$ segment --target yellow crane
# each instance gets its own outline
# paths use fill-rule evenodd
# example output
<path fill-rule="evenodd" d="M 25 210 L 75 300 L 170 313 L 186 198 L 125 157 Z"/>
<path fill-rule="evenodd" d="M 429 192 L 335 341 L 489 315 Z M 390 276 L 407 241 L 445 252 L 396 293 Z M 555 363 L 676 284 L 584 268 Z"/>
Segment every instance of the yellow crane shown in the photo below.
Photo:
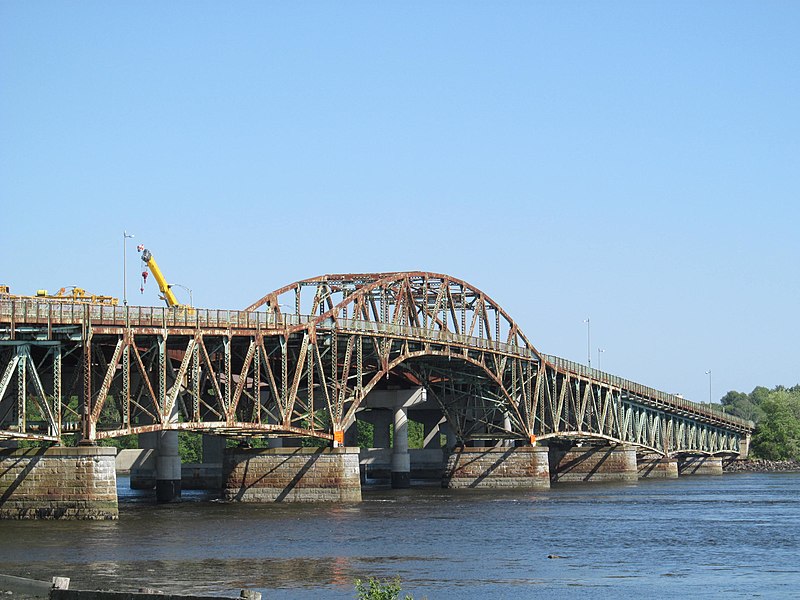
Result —
<path fill-rule="evenodd" d="M 171 289 L 171 285 L 166 280 L 156 261 L 151 252 L 142 245 L 139 245 L 136 250 L 142 253 L 141 258 L 146 268 L 142 273 L 143 281 L 141 291 L 143 292 L 145 283 L 147 278 L 147 269 L 149 269 L 158 284 L 161 294 L 161 298 L 165 300 L 167 306 L 176 308 L 191 309 L 191 306 L 180 304 Z"/>

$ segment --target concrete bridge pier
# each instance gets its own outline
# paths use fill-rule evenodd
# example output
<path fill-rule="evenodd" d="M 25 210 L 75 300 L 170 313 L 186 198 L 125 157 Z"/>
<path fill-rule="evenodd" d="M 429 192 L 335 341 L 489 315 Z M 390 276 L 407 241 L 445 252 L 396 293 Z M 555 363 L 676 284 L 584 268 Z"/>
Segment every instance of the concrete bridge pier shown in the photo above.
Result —
<path fill-rule="evenodd" d="M 392 448 L 391 469 L 391 488 L 404 489 L 410 487 L 410 473 L 411 469 L 409 449 L 408 448 L 408 422 L 407 409 L 402 403 L 394 407 L 394 431 Z"/>
<path fill-rule="evenodd" d="M 179 454 L 178 431 L 163 431 L 159 432 L 156 462 L 156 496 L 157 502 L 164 503 L 179 501 L 181 496 L 181 462 Z"/>
<path fill-rule="evenodd" d="M 118 518 L 118 506 L 115 465 L 116 448 L 108 447 L 81 446 L 22 449 L 0 448 L 0 519 L 42 519 L 105 520 Z"/>
<path fill-rule="evenodd" d="M 546 489 L 550 487 L 550 480 L 548 458 L 548 448 L 544 446 L 502 447 L 463 447 L 455 447 L 448 457 L 442 481 L 442 487 L 454 489 Z"/>
<path fill-rule="evenodd" d="M 642 453 L 637 455 L 636 459 L 639 479 L 672 479 L 678 477 L 678 462 L 675 458 L 665 457 L 656 453 Z"/>
<path fill-rule="evenodd" d="M 373 448 L 390 448 L 392 420 L 393 416 L 388 410 L 377 410 L 367 411 L 370 417 L 370 421 L 373 425 Z"/>
<path fill-rule="evenodd" d="M 347 447 L 328 448 L 285 447 L 268 449 L 250 448 L 226 448 L 223 466 L 223 499 L 231 501 L 260 503 L 281 502 L 356 502 L 361 500 L 361 490 L 359 472 L 359 453 L 357 448 Z"/>
<path fill-rule="evenodd" d="M 740 437 L 739 446 L 739 454 L 738 458 L 743 460 L 748 458 L 749 453 L 749 449 L 751 441 L 751 435 L 752 434 L 748 433 Z"/>
<path fill-rule="evenodd" d="M 723 475 L 722 457 L 716 456 L 681 456 L 678 460 L 678 471 L 680 476 L 691 475 Z"/>
<path fill-rule="evenodd" d="M 408 433 L 409 410 L 418 409 L 427 402 L 427 393 L 423 387 L 409 389 L 374 390 L 366 396 L 361 415 L 363 419 L 373 424 L 373 449 L 364 454 L 369 464 L 365 464 L 365 468 L 373 474 L 384 472 L 388 468 L 391 486 L 398 489 L 409 488 L 411 483 L 411 454 L 409 450 Z M 391 439 L 391 450 L 388 457 L 377 449 L 389 449 Z M 442 417 L 440 412 L 436 420 Z M 431 432 L 431 444 L 434 436 Z M 413 450 L 418 454 L 421 450 Z"/>
<path fill-rule="evenodd" d="M 130 468 L 130 485 L 131 489 L 142 490 L 152 490 L 156 484 L 156 458 L 158 451 L 158 432 L 150 432 L 138 434 L 138 446 L 141 451 L 139 455 L 133 462 Z"/>
<path fill-rule="evenodd" d="M 549 454 L 550 479 L 552 483 L 565 482 L 638 481 L 638 476 L 636 453 L 634 447 L 622 444 L 594 445 L 587 443 L 581 445 L 574 445 L 566 446 L 551 444 Z"/>

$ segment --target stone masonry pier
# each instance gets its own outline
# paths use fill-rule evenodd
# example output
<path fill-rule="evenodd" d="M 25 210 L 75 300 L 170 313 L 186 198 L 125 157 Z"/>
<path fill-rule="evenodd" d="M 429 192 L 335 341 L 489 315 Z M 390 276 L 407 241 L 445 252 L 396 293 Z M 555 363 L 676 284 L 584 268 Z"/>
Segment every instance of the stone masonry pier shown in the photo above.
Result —
<path fill-rule="evenodd" d="M 535 447 L 496 447 L 490 448 L 468 447 L 454 449 L 448 458 L 442 483 L 443 487 L 452 488 L 476 488 L 497 489 L 508 488 L 525 489 L 546 489 L 550 487 L 550 479 L 548 467 L 548 447 L 533 446 Z"/>
<path fill-rule="evenodd" d="M 223 499 L 230 501 L 249 502 L 361 502 L 361 492 L 359 472 L 359 448 L 342 447 L 337 448 L 296 448 L 250 449 L 236 448 L 226 449 L 223 464 Z"/>
<path fill-rule="evenodd" d="M 115 464 L 116 449 L 104 447 L 54 447 L 30 449 L 0 449 L 0 519 L 86 519 L 97 520 L 118 518 Z"/>
<path fill-rule="evenodd" d="M 641 454 L 637 455 L 638 478 L 642 479 L 673 479 L 678 477 L 678 463 L 675 458 L 663 457 L 661 454 Z"/>
<path fill-rule="evenodd" d="M 638 481 L 636 454 L 634 447 L 626 445 L 607 445 L 605 446 L 577 446 L 569 448 L 560 448 L 555 446 L 550 449 L 549 464 L 551 482 L 591 482 L 614 481 Z"/>
<path fill-rule="evenodd" d="M 688 456 L 679 459 L 678 464 L 679 473 L 681 476 L 690 475 L 723 475 L 722 461 L 722 457 L 706 456 Z"/>

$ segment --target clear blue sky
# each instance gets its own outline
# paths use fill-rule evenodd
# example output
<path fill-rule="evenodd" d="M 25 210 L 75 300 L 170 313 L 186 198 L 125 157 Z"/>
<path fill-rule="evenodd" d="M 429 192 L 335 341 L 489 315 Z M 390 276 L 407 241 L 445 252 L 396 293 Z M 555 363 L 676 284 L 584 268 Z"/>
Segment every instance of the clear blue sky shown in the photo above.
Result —
<path fill-rule="evenodd" d="M 192 288 L 195 305 L 236 309 L 291 281 L 329 272 L 424 270 L 452 274 L 484 290 L 509 311 L 539 350 L 586 362 L 586 317 L 591 317 L 592 359 L 613 373 L 699 401 L 709 399 L 707 369 L 713 369 L 713 394 L 800 383 L 800 331 L 798 274 L 800 207 L 800 9 L 798 2 L 187 2 L 30 2 L 1 0 L 0 5 L 0 204 L 2 219 L 0 280 L 19 294 L 71 285 L 122 297 L 122 232 L 130 230 L 128 296 L 132 304 L 159 305 L 155 284 L 139 294 L 137 242 L 150 247 L 170 280 Z"/>

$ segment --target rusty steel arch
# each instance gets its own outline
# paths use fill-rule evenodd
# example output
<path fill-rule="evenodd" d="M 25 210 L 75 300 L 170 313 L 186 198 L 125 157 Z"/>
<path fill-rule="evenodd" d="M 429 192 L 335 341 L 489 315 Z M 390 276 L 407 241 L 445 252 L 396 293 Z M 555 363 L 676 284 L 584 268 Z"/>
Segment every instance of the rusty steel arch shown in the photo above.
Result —
<path fill-rule="evenodd" d="M 466 335 L 473 338 L 497 341 L 504 337 L 503 343 L 530 350 L 538 358 L 538 353 L 509 314 L 487 294 L 463 280 L 447 275 L 428 272 L 404 272 L 324 275 L 294 282 L 267 294 L 244 310 L 254 311 L 264 307 L 278 314 L 282 314 L 280 300 L 288 294 L 293 294 L 295 313 L 299 315 L 303 306 L 302 291 L 313 288 L 314 292 L 310 311 L 304 314 L 312 315 L 313 321 L 288 327 L 290 332 L 301 329 L 312 323 L 319 326 L 329 319 L 347 318 L 347 308 L 352 306 L 352 318 L 367 321 L 376 321 L 388 324 L 429 327 L 425 316 L 430 318 L 431 329 Z"/>
<path fill-rule="evenodd" d="M 343 429 L 351 425 L 364 396 L 376 386 L 381 378 L 396 370 L 409 374 L 432 390 L 426 368 L 411 368 L 406 366 L 419 358 L 447 357 L 448 361 L 471 365 L 490 379 L 488 384 L 476 386 L 477 377 L 460 385 L 470 385 L 473 392 L 479 387 L 487 399 L 475 420 L 485 431 L 471 433 L 491 438 L 514 437 L 529 441 L 534 437 L 535 417 L 529 406 L 526 412 L 525 400 L 530 400 L 523 383 L 533 381 L 541 356 L 508 313 L 486 293 L 465 281 L 448 275 L 418 271 L 405 272 L 325 275 L 292 283 L 267 294 L 245 309 L 251 311 L 263 308 L 280 318 L 289 317 L 281 307 L 293 308 L 298 321 L 286 328 L 289 335 L 308 330 L 313 339 L 333 329 L 350 329 L 354 336 L 370 324 L 379 327 L 382 333 L 423 342 L 422 349 L 412 350 L 406 345 L 384 344 L 378 354 L 380 362 L 369 376 L 369 381 L 353 391 L 353 397 L 335 425 Z M 514 426 L 512 430 L 501 430 L 495 417 L 504 413 L 511 415 Z M 447 409 L 447 403 L 442 398 L 441 407 L 451 421 L 458 421 L 457 415 Z M 458 438 L 471 437 L 464 427 L 457 427 Z M 355 375 L 359 381 L 367 374 L 360 371 Z M 462 369 L 451 370 L 448 380 Z M 497 360 L 496 354 L 503 354 L 504 358 Z M 303 314 L 309 315 L 308 319 L 300 319 Z"/>

